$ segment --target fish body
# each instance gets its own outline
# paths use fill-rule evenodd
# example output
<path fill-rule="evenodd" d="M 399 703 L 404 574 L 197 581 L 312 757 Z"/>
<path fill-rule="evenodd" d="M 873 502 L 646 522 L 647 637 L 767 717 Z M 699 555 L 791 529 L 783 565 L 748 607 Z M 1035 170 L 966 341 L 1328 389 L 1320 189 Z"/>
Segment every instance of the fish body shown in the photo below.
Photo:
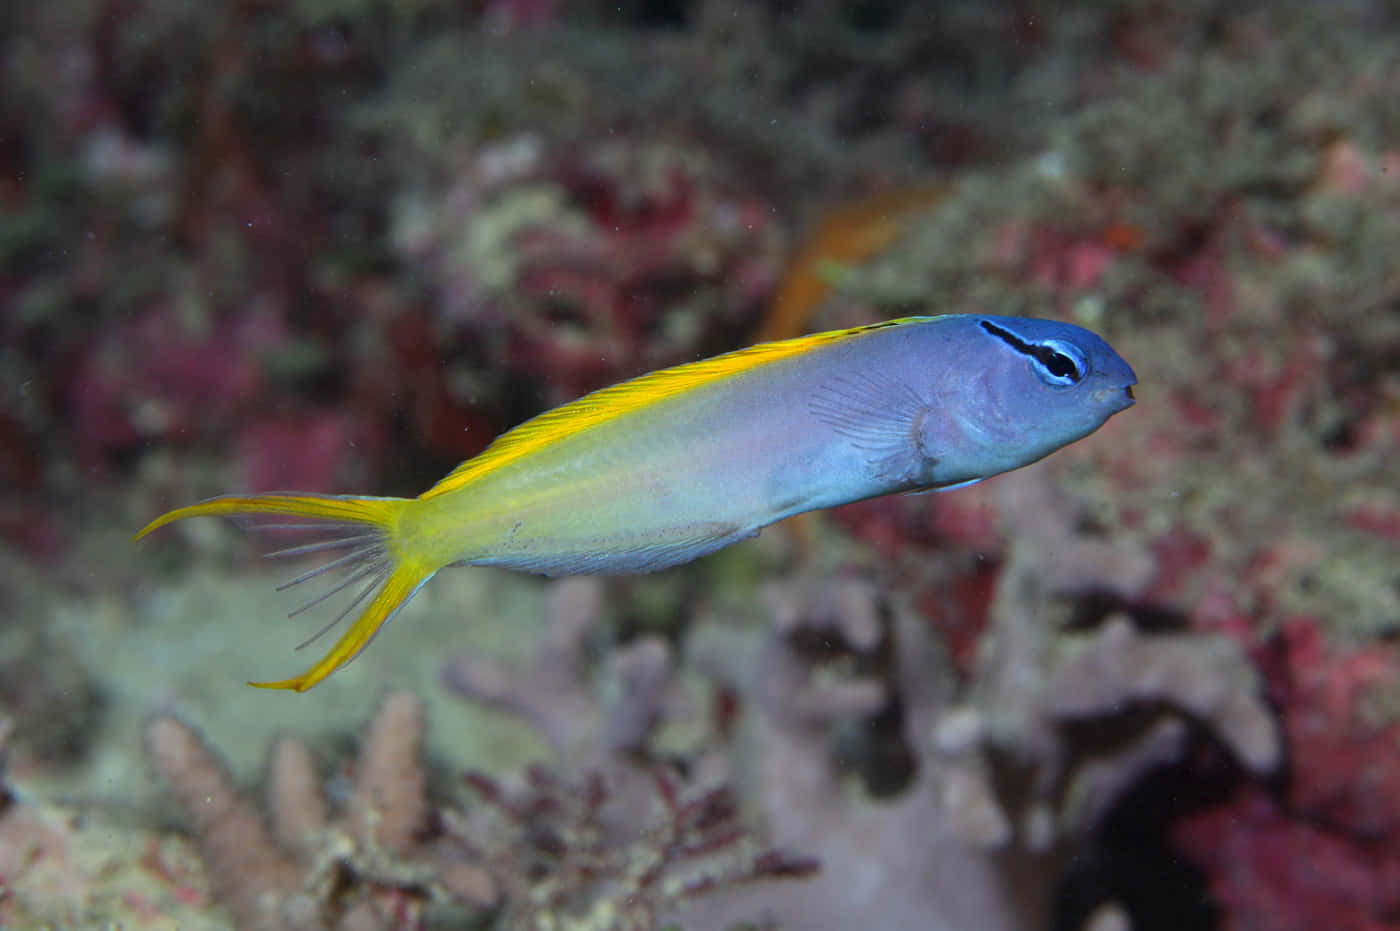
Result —
<path fill-rule="evenodd" d="M 264 685 L 304 690 L 344 663 L 438 570 L 449 565 L 496 566 L 551 575 L 647 572 L 684 563 L 750 536 L 785 516 L 887 494 L 958 486 L 1028 464 L 1092 432 L 1132 402 L 1133 370 L 1103 340 L 1086 330 L 1054 321 L 973 315 L 907 318 L 765 344 L 651 374 L 595 392 L 512 429 L 415 500 L 278 494 L 219 498 L 167 513 L 143 529 L 138 537 L 176 519 L 213 514 L 285 515 L 305 519 L 326 538 L 287 551 L 293 554 L 326 553 L 362 587 L 350 610 L 369 599 L 358 619 L 326 657 L 298 678 Z"/>

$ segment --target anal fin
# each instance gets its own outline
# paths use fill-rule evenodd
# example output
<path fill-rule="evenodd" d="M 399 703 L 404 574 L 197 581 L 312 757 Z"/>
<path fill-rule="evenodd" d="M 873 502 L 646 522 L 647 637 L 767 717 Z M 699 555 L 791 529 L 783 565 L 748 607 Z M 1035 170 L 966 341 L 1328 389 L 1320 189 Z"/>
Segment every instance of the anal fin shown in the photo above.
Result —
<path fill-rule="evenodd" d="M 758 535 L 759 528 L 724 522 L 707 522 L 657 532 L 622 544 L 604 539 L 589 541 L 588 548 L 557 550 L 542 548 L 499 553 L 471 560 L 470 565 L 499 567 L 551 576 L 586 574 L 604 575 L 646 573 L 684 564 L 741 540 Z"/>

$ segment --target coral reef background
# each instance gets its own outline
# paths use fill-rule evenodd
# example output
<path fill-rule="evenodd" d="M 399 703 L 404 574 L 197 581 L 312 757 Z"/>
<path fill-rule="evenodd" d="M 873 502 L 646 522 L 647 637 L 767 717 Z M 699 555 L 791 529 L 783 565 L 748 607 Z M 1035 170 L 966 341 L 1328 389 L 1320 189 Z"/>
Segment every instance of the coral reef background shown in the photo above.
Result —
<path fill-rule="evenodd" d="M 1378 929 L 1400 926 L 1400 476 L 1400 16 L 1384 2 L 1165 2 L 412 0 L 55 0 L 0 8 L 0 926 L 11 927 L 493 928 Z M 482 569 L 444 573 L 357 662 L 304 696 L 258 692 L 242 683 L 295 671 L 315 618 L 294 619 L 252 543 L 217 521 L 194 522 L 135 547 L 127 537 L 163 508 L 235 489 L 416 494 L 515 422 L 615 380 L 763 339 L 914 313 L 980 312 L 1070 319 L 1100 331 L 1137 369 L 1139 404 L 1090 438 L 1026 470 L 948 494 L 880 499 L 789 523 L 698 563 L 649 577 L 550 581 Z"/>

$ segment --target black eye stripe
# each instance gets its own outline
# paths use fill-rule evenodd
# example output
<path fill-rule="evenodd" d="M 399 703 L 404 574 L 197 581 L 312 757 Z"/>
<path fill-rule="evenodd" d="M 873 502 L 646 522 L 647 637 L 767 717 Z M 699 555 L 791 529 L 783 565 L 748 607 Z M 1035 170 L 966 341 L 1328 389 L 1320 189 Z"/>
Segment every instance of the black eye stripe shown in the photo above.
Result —
<path fill-rule="evenodd" d="M 1051 374 L 1059 378 L 1065 378 L 1076 381 L 1083 376 L 1078 364 L 1073 358 L 1049 346 L 1027 343 L 1006 329 L 984 320 L 979 322 L 984 331 L 1002 340 L 1019 352 L 1034 359 Z"/>
<path fill-rule="evenodd" d="M 979 323 L 986 332 L 1001 339 L 1013 348 L 1025 355 L 1036 355 L 1036 348 L 1026 343 L 1009 331 L 984 320 Z"/>

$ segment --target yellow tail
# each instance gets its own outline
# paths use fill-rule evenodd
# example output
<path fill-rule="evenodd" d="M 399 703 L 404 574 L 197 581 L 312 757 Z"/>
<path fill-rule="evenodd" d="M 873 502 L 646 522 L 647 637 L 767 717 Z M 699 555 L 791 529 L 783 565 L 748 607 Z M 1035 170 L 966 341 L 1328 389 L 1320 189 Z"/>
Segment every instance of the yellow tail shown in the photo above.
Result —
<path fill-rule="evenodd" d="M 273 682 L 249 682 L 255 687 L 305 691 L 354 658 L 374 636 L 441 567 L 405 552 L 399 530 L 400 518 L 412 499 L 375 497 L 274 494 L 219 497 L 168 512 L 149 523 L 133 539 L 138 539 L 172 522 L 190 517 L 260 515 L 295 517 L 296 523 L 249 523 L 251 529 L 306 531 L 309 541 L 268 554 L 272 557 L 291 557 L 326 553 L 334 558 L 286 583 L 284 589 L 337 570 L 347 574 L 335 587 L 292 612 L 292 617 L 356 583 L 363 583 L 351 602 L 332 622 L 300 646 L 308 645 L 335 625 L 368 598 L 369 602 L 331 650 L 310 668 L 295 678 Z"/>

